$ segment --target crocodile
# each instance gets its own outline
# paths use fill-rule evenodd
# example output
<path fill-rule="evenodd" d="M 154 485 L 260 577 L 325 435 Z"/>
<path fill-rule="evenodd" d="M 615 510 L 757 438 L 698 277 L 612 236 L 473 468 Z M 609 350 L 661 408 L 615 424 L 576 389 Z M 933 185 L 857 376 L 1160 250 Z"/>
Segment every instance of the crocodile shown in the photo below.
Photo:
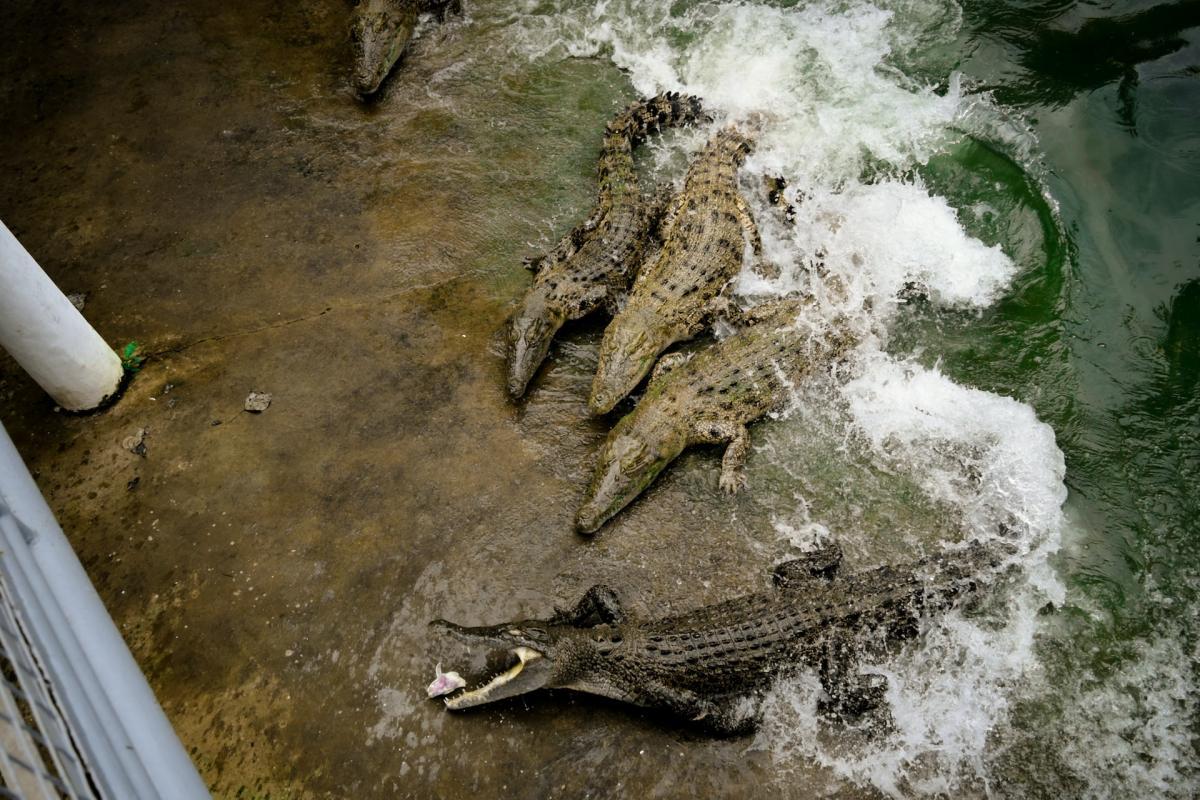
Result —
<path fill-rule="evenodd" d="M 590 535 L 639 495 L 686 447 L 696 444 L 726 444 L 719 485 L 726 492 L 735 493 L 746 483 L 741 469 L 750 451 L 747 424 L 786 404 L 792 387 L 819 368 L 832 364 L 857 342 L 851 326 L 838 320 L 814 326 L 797 324 L 801 315 L 814 304 L 809 297 L 791 297 L 767 302 L 732 317 L 748 324 L 737 332 L 690 357 L 676 352 L 661 358 L 638 405 L 614 426 L 601 450 L 587 497 L 576 516 L 576 528 Z"/>
<path fill-rule="evenodd" d="M 883 656 L 891 644 L 915 637 L 924 617 L 956 606 L 995 578 L 1016 551 L 1004 540 L 947 546 L 934 555 L 902 566 L 884 566 L 849 574 L 840 571 L 841 551 L 835 543 L 774 567 L 772 588 L 650 622 L 629 617 L 622 608 L 616 593 L 605 585 L 592 586 L 570 610 L 557 609 L 548 619 L 515 621 L 487 627 L 466 627 L 438 619 L 429 624 L 467 646 L 462 671 L 449 683 L 439 669 L 439 680 L 427 690 L 430 696 L 443 696 L 447 708 L 461 710 L 543 689 L 568 689 L 602 696 L 698 721 L 714 733 L 737 734 L 752 731 L 759 721 L 761 699 L 778 676 L 807 667 L 817 670 L 825 695 L 820 708 L 829 718 L 858 716 L 881 705 L 886 691 L 886 678 L 858 673 L 861 655 Z"/>
<path fill-rule="evenodd" d="M 600 348 L 599 361 L 588 405 L 593 414 L 605 414 L 636 387 L 650 371 L 661 353 L 673 344 L 693 338 L 727 305 L 721 292 L 740 270 L 746 253 L 743 234 L 747 235 L 756 254 L 761 254 L 761 242 L 752 215 L 737 185 L 737 172 L 751 149 L 750 136 L 734 125 L 718 131 L 691 164 L 682 189 L 672 201 L 664 222 L 663 245 L 652 261 L 640 270 L 626 305 L 606 329 Z"/>
<path fill-rule="evenodd" d="M 634 167 L 633 149 L 645 136 L 663 128 L 687 124 L 704 118 L 700 98 L 676 93 L 665 93 L 633 103 L 607 124 L 598 167 L 600 197 L 588 219 L 570 232 L 546 255 L 526 262 L 536 279 L 507 324 L 508 391 L 515 400 L 523 395 L 529 382 L 548 353 L 553 337 L 567 320 L 581 318 L 602 307 L 614 312 L 655 234 L 655 224 L 665 204 L 660 198 L 646 199 L 640 192 Z"/>
<path fill-rule="evenodd" d="M 406 50 L 413 36 L 419 17 L 423 13 L 433 13 L 439 21 L 443 21 L 448 13 L 462 13 L 461 0 L 361 0 L 355 11 L 351 27 L 351 37 L 353 49 L 353 85 L 359 96 L 365 99 L 374 94 Z"/>

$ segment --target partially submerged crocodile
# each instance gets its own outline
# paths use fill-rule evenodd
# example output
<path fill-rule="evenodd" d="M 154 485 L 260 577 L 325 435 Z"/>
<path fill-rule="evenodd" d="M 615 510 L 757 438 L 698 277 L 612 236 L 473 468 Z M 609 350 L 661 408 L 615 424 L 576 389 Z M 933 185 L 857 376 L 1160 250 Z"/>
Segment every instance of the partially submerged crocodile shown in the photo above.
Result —
<path fill-rule="evenodd" d="M 672 201 L 664 226 L 663 247 L 639 273 L 627 303 L 606 330 L 600 349 L 599 362 L 588 403 L 593 414 L 607 413 L 649 373 L 661 353 L 673 344 L 695 337 L 726 305 L 719 293 L 741 271 L 747 235 L 756 253 L 761 253 L 760 237 L 748 207 L 737 186 L 737 173 L 751 147 L 749 136 L 734 125 L 717 132 L 689 168 L 682 191 Z"/>
<path fill-rule="evenodd" d="M 413 36 L 420 13 L 434 13 L 439 21 L 443 21 L 447 13 L 461 13 L 461 0 L 361 0 L 355 11 L 351 28 L 351 36 L 354 53 L 353 79 L 354 87 L 362 98 L 374 94 L 406 49 Z"/>
<path fill-rule="evenodd" d="M 639 404 L 612 429 L 601 451 L 588 495 L 576 518 L 576 526 L 582 533 L 592 533 L 640 494 L 686 447 L 696 444 L 726 444 L 719 486 L 732 494 L 745 484 L 741 469 L 750 451 L 747 424 L 786 404 L 792 386 L 817 370 L 832 363 L 856 343 L 850 327 L 834 323 L 816 327 L 797 325 L 797 319 L 812 301 L 790 298 L 762 304 L 743 315 L 749 326 L 690 357 L 672 353 L 660 361 Z"/>
<path fill-rule="evenodd" d="M 597 205 L 587 220 L 569 233 L 547 255 L 527 263 L 535 273 L 534 283 L 507 324 L 508 389 L 513 398 L 519 398 L 548 352 L 552 340 L 566 320 L 582 318 L 603 306 L 614 313 L 618 299 L 624 295 L 653 237 L 655 224 L 662 210 L 662 202 L 644 198 L 639 189 L 633 161 L 633 148 L 648 134 L 663 128 L 686 124 L 702 118 L 700 99 L 676 93 L 666 93 L 634 102 L 607 125 L 598 169 L 600 187 Z"/>
<path fill-rule="evenodd" d="M 654 621 L 627 619 L 612 589 L 594 585 L 571 610 L 558 610 L 550 619 L 517 621 L 489 627 L 463 627 L 440 619 L 431 623 L 468 645 L 469 655 L 459 672 L 441 674 L 429 690 L 430 696 L 445 695 L 445 706 L 456 711 L 546 688 L 572 689 L 667 712 L 702 723 L 715 732 L 731 734 L 749 731 L 758 723 L 758 701 L 779 674 L 806 666 L 817 670 L 825 692 L 824 711 L 849 716 L 862 713 L 881 703 L 887 686 L 882 676 L 858 674 L 858 655 L 916 635 L 923 616 L 946 609 L 981 586 L 1003 562 L 1009 546 L 972 543 L 905 566 L 885 566 L 848 575 L 839 574 L 841 552 L 835 545 L 774 568 L 774 588 Z"/>

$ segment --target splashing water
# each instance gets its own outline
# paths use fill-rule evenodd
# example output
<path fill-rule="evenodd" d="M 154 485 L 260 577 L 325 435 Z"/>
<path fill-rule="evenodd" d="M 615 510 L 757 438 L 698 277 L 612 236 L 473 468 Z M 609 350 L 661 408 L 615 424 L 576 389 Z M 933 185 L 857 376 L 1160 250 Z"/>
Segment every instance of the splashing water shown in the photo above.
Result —
<path fill-rule="evenodd" d="M 836 777 L 893 795 L 996 794 L 994 770 L 1015 737 L 1006 725 L 1021 703 L 1042 703 L 1055 692 L 1038 647 L 1050 624 L 1042 611 L 1063 605 L 1068 592 L 1049 559 L 1079 532 L 1065 513 L 1064 459 L 1052 431 L 1025 402 L 966 387 L 909 356 L 889 354 L 889 339 L 915 294 L 946 314 L 982 314 L 1006 294 L 1020 274 L 1046 268 L 1032 256 L 1046 249 L 998 236 L 986 244 L 967 231 L 966 219 L 997 216 L 988 198 L 960 208 L 927 189 L 919 168 L 968 139 L 987 145 L 1040 185 L 1037 150 L 1026 125 L 984 95 L 970 94 L 945 57 L 959 33 L 963 13 L 953 2 L 817 2 L 805 4 L 584 2 L 525 3 L 513 24 L 518 50 L 533 59 L 607 55 L 641 94 L 672 89 L 697 94 L 725 121 L 762 118 L 758 147 L 746 164 L 744 190 L 757 215 L 767 257 L 782 269 L 774 281 L 744 272 L 735 288 L 748 298 L 806 290 L 821 299 L 820 319 L 856 325 L 864 342 L 849 369 L 850 381 L 816 391 L 815 401 L 836 410 L 781 423 L 767 457 L 793 476 L 805 466 L 791 462 L 818 417 L 845 459 L 907 476 L 938 509 L 948 509 L 960 536 L 984 540 L 1002 536 L 1022 547 L 1020 577 L 996 592 L 982 615 L 956 611 L 929 623 L 926 634 L 891 660 L 864 668 L 887 676 L 892 727 L 885 735 L 830 730 L 815 713 L 820 684 L 808 673 L 780 683 L 767 700 L 764 726 L 751 747 L 772 753 L 785 781 L 792 763 L 817 762 Z M 1176 705 L 1194 694 L 1184 649 L 1163 643 L 1145 649 L 1111 685 L 1078 687 L 1063 718 L 1080 726 L 1060 757 L 1092 765 L 1101 752 L 1104 766 L 1075 768 L 1074 779 L 1090 797 L 1151 790 L 1186 796 L 1187 712 Z M 805 542 L 862 535 L 815 518 L 801 497 L 794 518 L 777 521 L 780 539 Z M 791 226 L 767 205 L 757 175 L 784 175 L 796 214 Z M 1130 685 L 1142 686 L 1165 710 L 1130 693 Z M 1150 685 L 1144 678 L 1157 671 L 1181 676 Z M 1052 216 L 1058 206 L 1043 184 L 1039 191 Z M 939 542 L 915 541 L 909 549 L 929 553 Z M 1150 757 L 1155 767 L 1116 769 Z M 660 151 L 656 168 L 662 171 L 673 155 Z M 704 134 L 680 138 L 694 148 Z"/>

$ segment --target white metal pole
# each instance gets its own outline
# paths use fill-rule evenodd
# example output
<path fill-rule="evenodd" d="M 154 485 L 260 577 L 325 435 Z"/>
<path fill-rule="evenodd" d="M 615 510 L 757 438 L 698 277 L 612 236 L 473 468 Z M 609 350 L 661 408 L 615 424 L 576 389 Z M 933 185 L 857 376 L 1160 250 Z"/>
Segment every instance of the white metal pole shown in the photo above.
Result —
<path fill-rule="evenodd" d="M 115 393 L 124 374 L 120 358 L 50 279 L 4 224 L 0 221 L 0 344 L 62 408 L 74 411 L 94 409 Z"/>

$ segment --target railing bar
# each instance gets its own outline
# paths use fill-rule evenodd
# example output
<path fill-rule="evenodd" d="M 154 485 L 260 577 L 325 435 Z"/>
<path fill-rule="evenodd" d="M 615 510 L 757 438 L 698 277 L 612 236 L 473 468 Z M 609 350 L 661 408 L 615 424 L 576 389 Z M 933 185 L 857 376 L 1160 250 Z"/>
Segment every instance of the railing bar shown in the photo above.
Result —
<path fill-rule="evenodd" d="M 37 702 L 29 703 L 31 714 L 39 732 L 31 732 L 47 751 L 51 762 L 50 766 L 58 776 L 58 781 L 71 797 L 76 793 L 68 786 L 67 781 L 79 788 L 87 787 L 87 783 L 81 764 L 73 759 L 69 762 L 64 762 L 60 755 L 60 749 L 56 740 L 66 737 L 66 730 L 58 711 L 47 695 L 48 679 L 37 666 L 16 672 L 17 676 L 28 695 L 35 697 Z M 0 578 L 0 604 L 3 608 L 3 617 L 11 619 L 18 633 L 13 639 L 14 649 L 18 657 L 18 666 L 25 664 L 34 664 L 28 643 L 23 634 L 21 626 L 14 613 L 14 605 L 5 581 Z"/>

